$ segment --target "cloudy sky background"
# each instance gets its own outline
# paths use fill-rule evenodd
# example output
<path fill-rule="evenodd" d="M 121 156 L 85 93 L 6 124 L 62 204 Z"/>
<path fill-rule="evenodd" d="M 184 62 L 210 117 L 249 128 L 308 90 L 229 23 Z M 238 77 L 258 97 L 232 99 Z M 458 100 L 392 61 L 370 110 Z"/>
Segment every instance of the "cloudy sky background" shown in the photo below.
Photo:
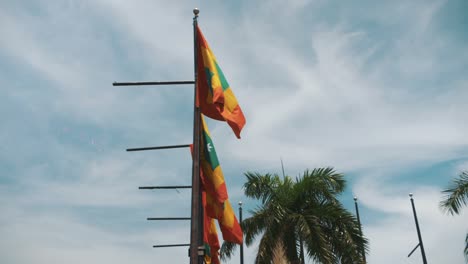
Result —
<path fill-rule="evenodd" d="M 370 239 L 369 263 L 422 263 L 419 251 L 408 259 L 407 254 L 418 243 L 408 193 L 414 194 L 428 260 L 432 263 L 462 263 L 467 213 L 454 217 L 444 215 L 438 207 L 442 191 L 462 169 L 468 169 L 468 30 L 468 3 L 462 0 L 446 1 L 276 1 L 133 1 L 111 0 L 85 1 L 0 1 L 0 111 L 2 118 L 0 133 L 0 261 L 7 264 L 46 263 L 188 263 L 187 248 L 151 249 L 152 244 L 189 243 L 189 223 L 147 222 L 146 217 L 189 216 L 190 191 L 141 191 L 136 188 L 143 185 L 190 184 L 191 163 L 187 149 L 150 152 L 126 153 L 125 148 L 191 143 L 193 91 L 192 86 L 144 87 L 111 87 L 114 81 L 193 80 L 192 8 L 197 7 L 201 10 L 199 22 L 246 115 L 247 123 L 239 141 L 224 123 L 209 122 L 233 204 L 242 199 L 247 210 L 255 207 L 255 203 L 242 197 L 243 171 L 281 172 L 280 157 L 284 161 L 286 173 L 295 177 L 308 167 L 332 166 L 347 175 L 348 189 L 341 199 L 350 210 L 354 210 L 353 197 L 358 195 L 364 234 Z M 246 263 L 252 263 L 256 248 L 246 248 Z M 238 263 L 237 256 L 228 263 Z"/>

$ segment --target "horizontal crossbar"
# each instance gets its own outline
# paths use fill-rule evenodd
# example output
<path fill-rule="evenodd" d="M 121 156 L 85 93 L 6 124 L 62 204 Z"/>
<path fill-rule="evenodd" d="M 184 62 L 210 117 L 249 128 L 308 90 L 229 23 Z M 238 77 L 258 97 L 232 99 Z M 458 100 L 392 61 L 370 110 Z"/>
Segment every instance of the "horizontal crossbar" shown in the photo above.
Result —
<path fill-rule="evenodd" d="M 419 242 L 414 249 L 408 254 L 408 258 L 411 256 L 420 245 Z"/>
<path fill-rule="evenodd" d="M 191 186 L 141 186 L 143 187 L 139 187 L 139 189 L 190 189 L 193 187 Z"/>
<path fill-rule="evenodd" d="M 155 150 L 164 149 L 182 148 L 190 147 L 190 144 L 184 144 L 182 145 L 173 145 L 163 146 L 149 147 L 135 148 L 131 148 L 125 150 L 129 152 L 136 151 Z"/>
<path fill-rule="evenodd" d="M 166 245 L 153 245 L 153 248 L 157 248 L 170 247 L 179 247 L 186 246 L 190 246 L 190 244 L 168 244 Z"/>
<path fill-rule="evenodd" d="M 189 220 L 192 218 L 188 217 L 150 217 L 152 218 L 147 218 L 147 220 Z"/>
<path fill-rule="evenodd" d="M 182 85 L 193 84 L 196 82 L 192 81 L 167 81 L 163 82 L 115 82 L 114 81 L 113 86 L 134 86 L 153 85 Z"/>

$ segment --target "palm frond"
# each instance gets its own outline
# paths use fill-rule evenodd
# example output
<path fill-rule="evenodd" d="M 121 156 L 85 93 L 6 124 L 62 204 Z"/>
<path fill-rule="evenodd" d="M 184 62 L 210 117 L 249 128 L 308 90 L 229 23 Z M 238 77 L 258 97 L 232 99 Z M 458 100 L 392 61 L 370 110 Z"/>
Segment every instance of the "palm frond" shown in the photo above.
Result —
<path fill-rule="evenodd" d="M 298 192 L 303 194 L 304 199 L 309 200 L 314 203 L 322 201 L 333 201 L 339 203 L 337 199 L 337 195 L 341 194 L 344 190 L 346 184 L 343 175 L 334 171 L 333 168 L 319 168 L 311 171 L 307 170 L 304 172 L 304 176 L 301 178 L 296 180 L 296 188 L 299 188 Z"/>
<path fill-rule="evenodd" d="M 468 232 L 465 239 L 465 247 L 464 251 L 466 260 L 468 261 Z"/>
<path fill-rule="evenodd" d="M 252 198 L 261 200 L 263 204 L 269 199 L 270 199 L 272 194 L 274 193 L 274 189 L 279 185 L 281 181 L 278 175 L 267 174 L 263 175 L 259 173 L 248 172 L 244 174 L 248 181 L 244 184 L 244 192 L 246 196 Z"/>
<path fill-rule="evenodd" d="M 226 241 L 224 241 L 222 245 L 220 250 L 220 254 L 221 260 L 226 261 L 232 257 L 235 252 L 236 248 L 237 248 L 238 244 Z"/>
<path fill-rule="evenodd" d="M 313 171 L 307 170 L 304 173 L 303 179 L 307 179 L 310 178 L 314 179 L 316 183 L 320 184 L 326 190 L 333 193 L 338 194 L 343 192 L 346 186 L 346 182 L 343 174 L 336 172 L 331 166 L 326 168 L 318 168 L 311 170 Z"/>
<path fill-rule="evenodd" d="M 362 236 L 359 230 L 359 226 L 356 218 L 341 205 L 334 203 L 326 203 L 311 209 L 304 214 L 309 230 L 315 230 L 324 234 L 325 240 L 306 241 L 318 252 L 326 250 L 325 248 L 330 247 L 329 252 L 333 252 L 333 255 L 328 257 L 328 260 L 320 260 L 321 262 L 328 263 L 336 262 L 343 263 L 362 263 L 362 258 L 361 253 L 363 248 L 367 250 L 368 241 Z M 312 254 L 310 256 L 316 259 L 320 259 L 316 255 Z"/>
<path fill-rule="evenodd" d="M 242 229 L 245 237 L 245 241 L 246 245 L 250 245 L 254 241 L 255 237 L 264 231 L 271 222 L 270 217 L 270 212 L 265 208 L 257 208 L 259 209 L 250 211 L 252 216 L 243 220 L 241 224 Z"/>
<path fill-rule="evenodd" d="M 252 216 L 244 220 L 241 224 L 247 245 L 251 245 L 256 237 L 261 236 L 255 263 L 266 263 L 270 264 L 275 257 L 291 263 L 304 263 L 304 253 L 315 262 L 329 264 L 342 263 L 362 263 L 361 250 L 367 250 L 368 242 L 359 231 L 359 226 L 355 217 L 343 207 L 337 196 L 343 192 L 346 186 L 344 175 L 330 167 L 305 170 L 303 175 L 294 179 L 288 176 L 280 177 L 275 174 L 262 174 L 251 172 L 244 173 L 248 181 L 244 184 L 244 191 L 246 196 L 261 201 L 261 205 L 250 212 Z M 222 253 L 223 257 L 230 257 L 236 245 L 223 244 Z"/>
<path fill-rule="evenodd" d="M 297 233 L 295 229 L 294 222 L 290 222 L 284 226 L 283 227 L 285 231 L 284 233 L 283 231 L 283 236 L 280 238 L 282 243 L 283 249 L 285 256 L 289 263 L 293 264 L 299 264 L 299 256 L 298 254 L 299 250 L 298 243 L 299 239 L 297 235 Z"/>
<path fill-rule="evenodd" d="M 443 210 L 453 215 L 455 214 L 459 214 L 462 207 L 467 205 L 468 201 L 468 172 L 465 171 L 460 174 L 458 178 L 454 179 L 452 185 L 447 189 L 442 192 L 447 195 L 445 197 L 441 202 L 440 205 Z"/>

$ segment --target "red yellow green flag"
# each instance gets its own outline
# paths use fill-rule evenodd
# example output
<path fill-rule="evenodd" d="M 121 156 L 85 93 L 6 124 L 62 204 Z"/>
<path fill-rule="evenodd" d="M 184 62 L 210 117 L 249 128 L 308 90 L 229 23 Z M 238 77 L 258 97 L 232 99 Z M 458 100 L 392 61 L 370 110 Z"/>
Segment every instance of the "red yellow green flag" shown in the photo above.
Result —
<path fill-rule="evenodd" d="M 234 212 L 229 200 L 226 200 L 224 203 L 220 213 L 220 218 L 218 218 L 218 223 L 224 240 L 227 241 L 239 244 L 243 244 L 243 232 L 237 219 Z"/>
<path fill-rule="evenodd" d="M 229 200 L 227 200 L 223 203 L 219 203 L 212 197 L 207 192 L 204 197 L 204 211 L 208 217 L 218 219 L 218 223 L 224 240 L 227 241 L 239 244 L 242 244 L 243 238 L 243 232 L 237 219 L 234 212 Z"/>
<path fill-rule="evenodd" d="M 236 98 L 229 85 L 222 71 L 217 62 L 215 57 L 201 31 L 199 27 L 197 27 L 197 69 L 198 73 L 197 82 L 197 101 L 203 114 L 211 118 L 222 121 L 226 121 L 238 138 L 240 138 L 240 133 L 245 124 L 245 118 Z"/>
<path fill-rule="evenodd" d="M 223 175 L 209 131 L 203 116 L 201 114 L 202 132 L 201 138 L 200 173 L 201 184 L 203 189 L 202 193 L 204 212 L 204 223 L 206 242 L 210 236 L 215 237 L 210 220 L 217 219 L 224 240 L 242 245 L 243 237 L 243 233 L 228 198 L 227 190 Z M 210 253 L 209 257 L 205 257 L 205 261 L 212 261 L 212 264 L 217 253 L 213 253 L 210 246 Z M 206 230 L 211 230 L 210 233 L 206 233 Z M 191 145 L 192 153 L 193 150 Z"/>
<path fill-rule="evenodd" d="M 205 254 L 205 264 L 220 264 L 219 257 L 219 253 L 220 245 L 219 241 L 216 227 L 214 219 L 208 216 L 206 208 L 206 193 L 204 190 L 202 193 L 202 200 L 204 208 L 204 232 Z"/>
<path fill-rule="evenodd" d="M 204 190 L 202 194 L 205 220 L 208 218 L 211 219 L 218 219 L 218 223 L 224 240 L 238 244 L 242 244 L 243 238 L 243 232 L 237 219 L 230 203 L 227 199 L 223 202 L 218 202 L 209 192 L 205 191 L 205 188 L 206 181 L 202 181 L 202 186 Z M 205 178 L 203 168 L 200 171 L 200 176 L 203 180 Z M 207 229 L 205 221 L 205 231 Z"/>
<path fill-rule="evenodd" d="M 223 203 L 227 198 L 228 200 L 228 195 L 223 173 L 219 163 L 214 145 L 209 131 L 205 121 L 203 115 L 201 115 L 202 127 L 200 165 L 203 172 L 201 177 L 202 183 L 208 193 L 219 203 Z"/>

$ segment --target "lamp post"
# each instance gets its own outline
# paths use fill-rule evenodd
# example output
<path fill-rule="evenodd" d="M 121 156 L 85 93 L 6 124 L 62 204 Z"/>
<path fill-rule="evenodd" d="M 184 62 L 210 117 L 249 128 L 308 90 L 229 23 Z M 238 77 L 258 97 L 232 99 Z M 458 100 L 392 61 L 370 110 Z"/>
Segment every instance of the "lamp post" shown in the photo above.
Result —
<path fill-rule="evenodd" d="M 238 202 L 239 208 L 239 221 L 242 225 L 242 201 L 240 201 Z M 243 248 L 243 241 L 242 244 L 240 246 L 240 264 L 243 264 L 244 263 Z"/>

